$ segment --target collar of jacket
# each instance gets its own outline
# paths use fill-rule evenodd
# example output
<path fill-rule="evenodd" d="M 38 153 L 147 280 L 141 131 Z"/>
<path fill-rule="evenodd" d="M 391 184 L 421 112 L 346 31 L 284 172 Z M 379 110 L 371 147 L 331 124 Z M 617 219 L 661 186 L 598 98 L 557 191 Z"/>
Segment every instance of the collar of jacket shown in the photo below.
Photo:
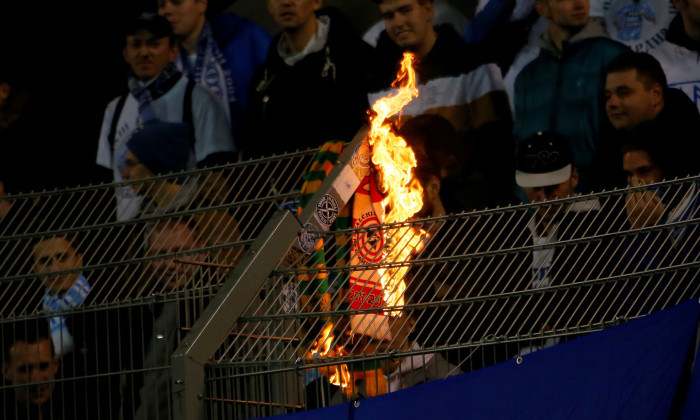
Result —
<path fill-rule="evenodd" d="M 700 53 L 700 42 L 696 42 L 689 38 L 684 28 L 681 15 L 680 13 L 675 16 L 671 22 L 666 36 L 666 40 L 674 44 L 679 45 L 692 51 Z"/>
<path fill-rule="evenodd" d="M 605 32 L 602 26 L 598 21 L 591 19 L 587 25 L 570 39 L 562 44 L 563 49 L 560 51 L 553 42 L 549 34 L 549 30 L 545 30 L 540 39 L 540 47 L 544 50 L 551 52 L 554 56 L 559 56 L 563 55 L 565 51 L 581 41 L 594 38 L 608 38 L 608 36 Z"/>

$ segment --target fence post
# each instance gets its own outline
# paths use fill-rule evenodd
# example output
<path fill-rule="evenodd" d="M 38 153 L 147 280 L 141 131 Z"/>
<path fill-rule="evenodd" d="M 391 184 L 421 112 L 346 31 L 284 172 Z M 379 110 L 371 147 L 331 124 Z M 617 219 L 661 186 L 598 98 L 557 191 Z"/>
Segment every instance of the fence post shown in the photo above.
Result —
<path fill-rule="evenodd" d="M 231 330 L 247 306 L 272 272 L 279 266 L 290 266 L 300 263 L 300 259 L 308 257 L 318 237 L 311 235 L 315 240 L 311 246 L 302 238 L 304 232 L 328 230 L 330 223 L 322 223 L 318 220 L 327 221 L 328 208 L 323 205 L 335 200 L 335 211 L 342 209 L 349 200 L 360 182 L 351 167 L 353 157 L 367 134 L 367 130 L 361 130 L 350 143 L 331 172 L 302 213 L 299 218 L 289 212 L 279 212 L 273 215 L 253 244 L 244 258 L 234 270 L 171 357 L 171 371 L 173 399 L 173 419 L 178 420 L 205 419 L 205 382 L 204 367 Z"/>

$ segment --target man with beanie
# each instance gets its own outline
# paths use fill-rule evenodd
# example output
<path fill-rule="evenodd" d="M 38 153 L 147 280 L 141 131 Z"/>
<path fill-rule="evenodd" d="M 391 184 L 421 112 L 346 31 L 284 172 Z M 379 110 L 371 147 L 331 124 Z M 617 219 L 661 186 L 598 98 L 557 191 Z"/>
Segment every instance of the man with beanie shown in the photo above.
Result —
<path fill-rule="evenodd" d="M 124 167 L 121 172 L 122 179 L 129 181 L 139 180 L 153 177 L 157 175 L 187 170 L 192 153 L 191 138 L 191 125 L 187 123 L 158 122 L 147 125 L 137 132 L 128 140 Z M 164 212 L 174 210 L 189 203 L 193 198 L 197 187 L 191 182 L 181 183 L 175 182 L 171 179 L 160 179 L 131 184 L 131 188 L 139 195 L 147 197 L 147 201 L 141 205 L 145 211 L 159 209 Z"/>
<path fill-rule="evenodd" d="M 127 143 L 125 166 L 122 172 L 123 179 L 132 181 L 150 178 L 156 175 L 180 172 L 186 169 L 191 158 L 191 148 L 190 137 L 191 125 L 187 123 L 168 123 L 162 122 L 148 125 L 133 135 Z M 164 214 L 199 206 L 204 198 L 200 191 L 212 192 L 207 185 L 208 177 L 203 178 L 165 178 L 130 184 L 132 189 L 145 198 L 142 204 L 141 215 Z M 241 239 L 237 220 L 225 209 L 214 210 L 210 209 L 192 216 L 193 221 L 197 224 L 198 233 L 208 245 L 229 245 Z M 243 247 L 231 246 L 209 255 L 213 262 L 235 265 L 243 254 Z"/>
<path fill-rule="evenodd" d="M 143 13 L 129 24 L 125 32 L 124 58 L 130 68 L 128 81 L 129 93 L 113 100 L 106 108 L 97 153 L 97 163 L 113 171 L 115 181 L 122 181 L 121 173 L 125 163 L 127 142 L 135 132 L 152 123 L 159 122 L 187 122 L 192 125 L 191 138 L 192 159 L 187 164 L 187 168 L 223 163 L 234 159 L 235 146 L 231 133 L 228 115 L 220 101 L 207 89 L 187 80 L 174 66 L 173 61 L 178 53 L 171 26 L 164 17 L 151 13 Z M 139 208 L 139 199 L 130 187 L 119 187 L 117 191 L 117 220 L 127 220 L 134 217 Z"/>

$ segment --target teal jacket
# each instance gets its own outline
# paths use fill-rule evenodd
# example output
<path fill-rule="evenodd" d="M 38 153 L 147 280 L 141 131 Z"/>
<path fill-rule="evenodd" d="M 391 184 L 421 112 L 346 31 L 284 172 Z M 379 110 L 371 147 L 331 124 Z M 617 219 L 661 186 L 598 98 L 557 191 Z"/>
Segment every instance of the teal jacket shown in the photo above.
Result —
<path fill-rule="evenodd" d="M 623 44 L 607 38 L 601 28 L 592 22 L 577 34 L 559 51 L 546 33 L 542 38 L 540 55 L 524 68 L 517 77 L 514 91 L 515 119 L 513 132 L 517 147 L 527 137 L 539 131 L 557 131 L 569 139 L 580 180 L 578 189 L 583 193 L 596 189 L 596 176 L 590 176 L 598 158 L 597 154 L 601 147 L 600 140 L 611 127 L 606 117 L 604 91 L 606 66 L 619 54 L 630 49 Z"/>

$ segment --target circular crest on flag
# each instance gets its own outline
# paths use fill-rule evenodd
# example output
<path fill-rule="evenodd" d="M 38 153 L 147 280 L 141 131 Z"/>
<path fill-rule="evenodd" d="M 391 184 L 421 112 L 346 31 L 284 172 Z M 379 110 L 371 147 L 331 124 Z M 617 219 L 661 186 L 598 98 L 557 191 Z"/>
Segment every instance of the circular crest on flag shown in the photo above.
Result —
<path fill-rule="evenodd" d="M 352 157 L 351 162 L 351 167 L 355 167 L 370 168 L 370 160 L 371 160 L 368 148 L 362 144 L 360 144 L 356 149 Z"/>
<path fill-rule="evenodd" d="M 605 27 L 611 38 L 627 45 L 634 51 L 641 52 L 648 52 L 664 42 L 667 28 L 676 11 L 671 2 L 664 0 L 608 0 L 602 2 L 602 9 Z"/>
<path fill-rule="evenodd" d="M 282 308 L 285 313 L 298 313 L 298 308 L 299 296 L 296 283 L 294 281 L 290 281 L 284 285 L 281 296 L 282 304 Z"/>
<path fill-rule="evenodd" d="M 306 253 L 311 253 L 314 249 L 319 236 L 317 228 L 311 223 L 307 223 L 304 227 L 299 236 L 299 243 L 302 250 Z"/>
<path fill-rule="evenodd" d="M 324 226 L 329 227 L 335 220 L 338 214 L 339 210 L 338 204 L 334 197 L 329 194 L 325 194 L 316 206 L 316 210 L 315 214 L 318 221 Z"/>
<path fill-rule="evenodd" d="M 382 260 L 385 242 L 385 239 L 382 231 L 379 227 L 380 223 L 377 217 L 372 213 L 370 216 L 361 218 L 356 228 L 368 228 L 355 234 L 353 242 L 356 244 L 356 251 L 359 258 L 366 263 L 376 263 Z M 371 226 L 377 226 L 374 228 Z"/>

